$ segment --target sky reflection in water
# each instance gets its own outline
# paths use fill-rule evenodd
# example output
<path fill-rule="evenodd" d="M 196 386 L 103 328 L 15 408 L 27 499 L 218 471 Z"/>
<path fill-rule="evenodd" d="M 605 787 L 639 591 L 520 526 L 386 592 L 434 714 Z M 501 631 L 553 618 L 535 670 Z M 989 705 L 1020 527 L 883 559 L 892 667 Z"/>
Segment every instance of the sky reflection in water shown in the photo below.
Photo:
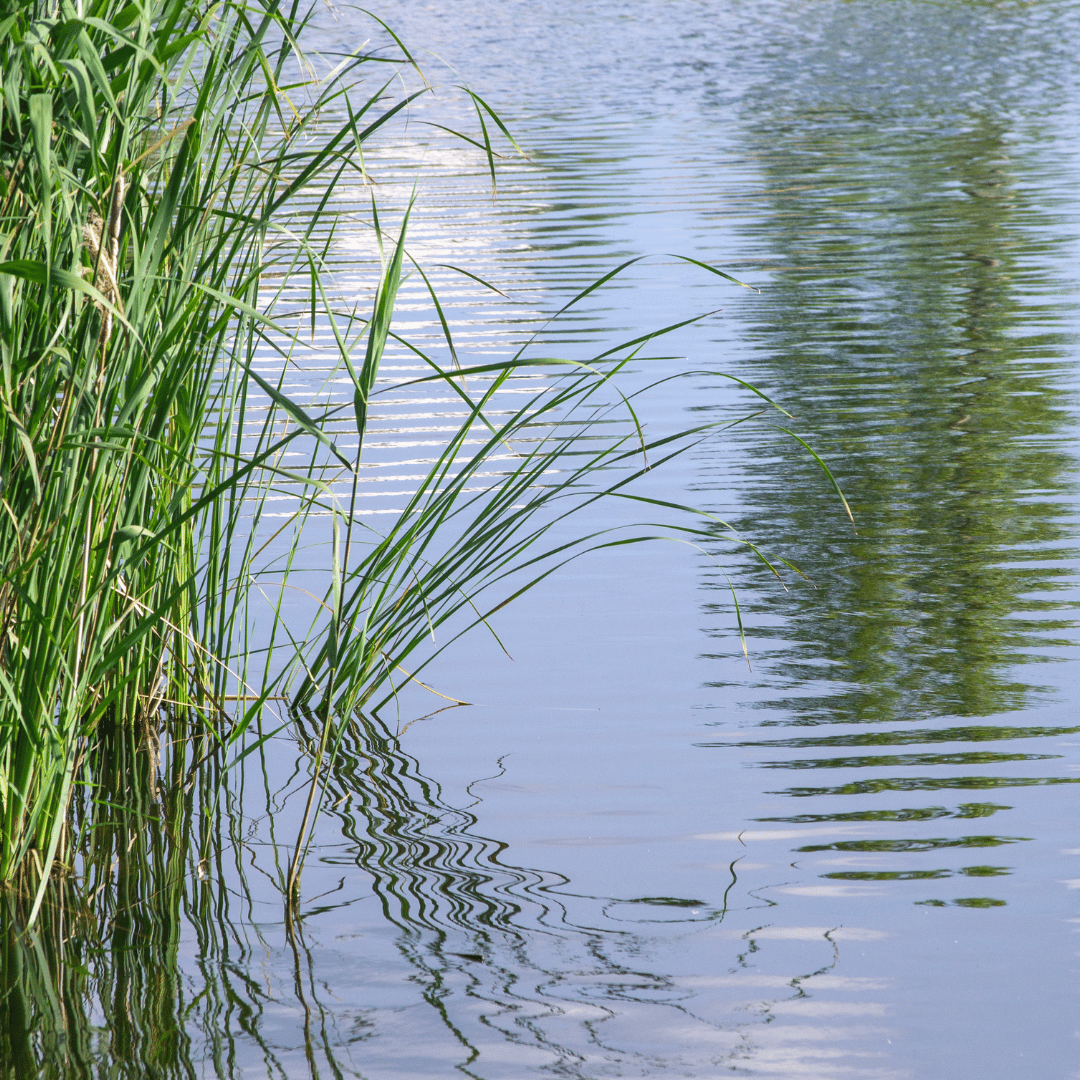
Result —
<path fill-rule="evenodd" d="M 679 337 L 685 368 L 729 370 L 765 388 L 833 467 L 857 517 L 854 531 L 806 452 L 769 426 L 742 426 L 653 481 L 656 494 L 711 509 L 812 579 L 770 573 L 717 538 L 715 563 L 664 548 L 580 564 L 502 622 L 515 664 L 481 641 L 444 660 L 428 680 L 489 706 L 449 710 L 394 736 L 432 703 L 406 693 L 400 716 L 358 722 L 349 732 L 305 881 L 302 922 L 285 926 L 279 883 L 309 770 L 304 750 L 279 738 L 242 773 L 211 775 L 173 805 L 147 789 L 121 794 L 160 825 L 121 821 L 109 843 L 119 881 L 104 932 L 6 948 L 38 1035 L 19 1051 L 54 1075 L 189 1076 L 525 1077 L 530 1076 L 996 1077 L 1073 1075 L 1078 862 L 1072 810 L 1080 770 L 1076 720 L 1076 200 L 1077 10 L 1068 4 L 794 3 L 551 6 L 513 1 L 378 9 L 410 45 L 431 47 L 509 117 L 532 162 L 507 162 L 494 205 L 479 161 L 448 150 L 420 125 L 369 163 L 387 205 L 406 198 L 419 168 L 430 217 L 416 226 L 421 259 L 452 262 L 506 286 L 518 306 L 498 307 L 471 286 L 453 285 L 459 350 L 506 351 L 575 288 L 629 256 L 671 250 L 725 265 L 761 291 L 725 290 L 668 265 L 641 270 L 546 337 L 566 355 L 584 355 L 606 328 L 648 329 L 722 305 L 726 309 Z M 741 415 L 749 399 L 703 375 L 660 396 L 659 427 Z M 355 44 L 357 16 L 344 11 L 323 32 L 326 49 Z M 338 256 L 342 281 L 369 257 L 364 240 L 344 238 Z M 421 336 L 435 324 L 420 295 L 404 289 L 405 315 Z M 742 662 L 728 582 L 739 593 L 754 670 Z M 438 402 L 426 417 L 387 421 L 400 439 L 439 420 Z M 48 971 L 60 971 L 69 997 L 47 1004 Z"/>

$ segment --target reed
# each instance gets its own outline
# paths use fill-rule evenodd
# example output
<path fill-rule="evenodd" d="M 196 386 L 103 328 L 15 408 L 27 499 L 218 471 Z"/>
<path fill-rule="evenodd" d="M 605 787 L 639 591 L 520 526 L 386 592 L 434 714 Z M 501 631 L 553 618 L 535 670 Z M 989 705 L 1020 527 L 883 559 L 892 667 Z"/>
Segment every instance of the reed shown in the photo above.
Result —
<path fill-rule="evenodd" d="M 348 124 L 316 141 L 308 136 L 318 111 L 347 91 L 365 57 L 353 57 L 324 85 L 298 79 L 294 43 L 306 20 L 296 3 L 221 4 L 206 9 L 178 0 L 22 3 L 0 22 L 0 169 L 0 681 L 0 880 L 40 886 L 70 841 L 67 811 L 82 762 L 102 720 L 155 727 L 161 704 L 220 720 L 227 685 L 245 677 L 235 664 L 237 590 L 249 552 L 240 541 L 241 505 L 264 490 L 277 453 L 312 423 L 296 411 L 290 429 L 274 438 L 272 423 L 244 445 L 243 426 L 253 388 L 262 393 L 249 367 L 268 324 L 259 288 L 269 269 L 287 273 L 318 258 L 302 236 L 283 254 L 271 244 L 293 194 L 306 184 L 329 183 L 355 162 L 348 156 L 403 106 L 379 107 L 381 91 L 353 106 Z"/>
<path fill-rule="evenodd" d="M 442 321 L 454 363 L 448 370 L 417 347 L 431 381 L 460 396 L 466 417 L 397 517 L 381 532 L 358 512 L 356 496 L 370 409 L 378 400 L 380 361 L 389 344 L 397 291 L 410 268 L 406 212 L 394 236 L 373 223 L 387 256 L 371 314 L 342 310 L 330 287 L 317 226 L 334 214 L 330 191 L 344 175 L 363 179 L 363 147 L 420 92 L 390 99 L 384 79 L 368 90 L 363 78 L 373 65 L 412 64 L 409 53 L 348 56 L 325 81 L 314 78 L 296 48 L 311 14 L 289 0 L 195 6 L 184 0 L 35 0 L 0 19 L 0 571 L 0 881 L 33 898 L 26 921 L 34 923 L 51 871 L 92 848 L 91 817 L 73 812 L 73 790 L 97 791 L 104 733 L 137 730 L 151 748 L 163 723 L 202 726 L 214 754 L 240 759 L 260 743 L 247 737 L 273 696 L 317 723 L 311 793 L 285 885 L 293 892 L 338 736 L 360 707 L 376 707 L 448 645 L 584 549 L 646 540 L 653 532 L 567 537 L 563 521 L 603 498 L 634 499 L 632 480 L 708 434 L 706 426 L 650 443 L 614 380 L 666 326 L 578 363 L 521 352 L 499 363 L 461 364 Z M 336 362 L 352 384 L 351 400 L 299 405 L 254 365 L 270 349 L 287 365 L 300 340 L 278 316 L 280 282 L 310 281 L 311 316 L 333 334 Z M 302 584 L 318 601 L 306 627 L 286 617 L 282 598 L 298 577 L 298 552 L 316 517 L 329 525 L 323 566 Z M 281 540 L 267 539 L 266 500 L 283 491 L 296 501 Z M 513 379 L 536 390 L 507 416 L 491 404 Z M 489 132 L 506 130 L 482 100 L 474 96 L 487 161 L 493 161 Z M 357 447 L 345 452 L 331 437 L 344 416 Z M 295 213 L 302 192 L 315 213 Z M 576 304 L 625 265 L 573 298 Z"/>

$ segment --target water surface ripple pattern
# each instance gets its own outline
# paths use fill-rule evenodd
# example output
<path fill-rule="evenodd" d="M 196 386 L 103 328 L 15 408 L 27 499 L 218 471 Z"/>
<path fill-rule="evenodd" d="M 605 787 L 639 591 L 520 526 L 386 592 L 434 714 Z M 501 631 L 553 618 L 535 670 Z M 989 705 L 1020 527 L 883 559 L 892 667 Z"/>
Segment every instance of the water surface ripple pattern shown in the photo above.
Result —
<path fill-rule="evenodd" d="M 305 877 L 302 919 L 283 924 L 279 882 L 310 771 L 311 739 L 278 735 L 222 785 L 203 821 L 202 848 L 216 820 L 227 858 L 192 860 L 160 954 L 151 934 L 90 958 L 80 1060 L 112 1062 L 123 1076 L 178 1076 L 546 1077 L 744 1076 L 846 1080 L 1076 1076 L 1077 755 L 1077 222 L 1080 13 L 1074 3 L 793 0 L 547 3 L 409 0 L 377 7 L 439 86 L 464 79 L 504 114 L 530 159 L 505 158 L 494 201 L 484 158 L 422 122 L 471 123 L 465 103 L 417 99 L 407 129 L 364 162 L 373 183 L 345 182 L 329 261 L 348 304 L 369 305 L 378 251 L 365 225 L 372 189 L 393 223 L 418 184 L 411 248 L 421 265 L 452 264 L 498 286 L 509 302 L 453 270 L 433 269 L 460 355 L 473 361 L 510 355 L 574 292 L 624 259 L 659 252 L 540 336 L 542 349 L 578 359 L 622 337 L 720 308 L 639 370 L 729 371 L 762 387 L 795 416 L 789 426 L 828 460 L 855 513 L 853 529 L 805 449 L 770 423 L 743 424 L 647 481 L 647 492 L 710 510 L 774 555 L 782 582 L 716 531 L 711 550 L 683 565 L 652 548 L 577 567 L 500 624 L 516 658 L 511 674 L 489 641 L 440 661 L 428 681 L 490 705 L 413 719 L 445 704 L 408 689 L 399 715 L 358 719 L 347 728 Z M 364 506 L 389 514 L 461 417 L 452 396 L 423 389 L 380 405 L 364 473 Z M 654 431 L 745 415 L 752 398 L 717 376 L 703 373 L 663 389 L 649 418 Z M 347 397 L 321 325 L 284 387 L 304 404 Z M 417 276 L 402 287 L 398 330 L 445 363 L 439 320 Z M 323 16 L 313 52 L 333 53 L 387 40 L 362 14 L 341 7 Z M 726 288 L 668 257 L 673 251 L 725 267 L 757 290 Z M 151 984 L 130 974 L 137 948 L 171 972 Z M 390 349 L 386 378 L 422 371 L 414 354 Z M 751 666 L 744 661 L 728 586 L 739 594 Z M 108 1042 L 122 1015 L 144 1033 Z M 288 282 L 283 295 L 302 313 L 305 284 Z M 170 1049 L 144 1036 L 157 1024 L 171 1033 Z"/>

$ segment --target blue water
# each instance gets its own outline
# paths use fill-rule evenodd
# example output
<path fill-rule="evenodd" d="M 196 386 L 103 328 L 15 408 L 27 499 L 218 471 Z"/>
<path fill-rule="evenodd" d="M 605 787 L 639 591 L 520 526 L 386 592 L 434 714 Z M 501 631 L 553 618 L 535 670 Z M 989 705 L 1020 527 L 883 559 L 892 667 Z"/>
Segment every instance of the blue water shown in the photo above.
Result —
<path fill-rule="evenodd" d="M 312 968 L 335 1018 L 362 1009 L 371 1031 L 352 1059 L 359 1075 L 583 1076 L 992 1077 L 1080 1075 L 1075 1007 L 1077 859 L 1076 568 L 1076 10 L 1069 5 L 847 4 L 396 5 L 380 11 L 443 84 L 441 59 L 502 112 L 531 161 L 506 160 L 494 203 L 480 155 L 407 139 L 371 165 L 383 198 L 420 178 L 422 256 L 471 268 L 509 293 L 526 325 L 620 260 L 655 252 L 549 339 L 574 357 L 619 334 L 723 308 L 678 336 L 658 371 L 715 369 L 748 378 L 796 415 L 791 427 L 827 459 L 853 507 L 854 529 L 806 450 L 763 421 L 736 429 L 648 479 L 648 492 L 714 512 L 808 575 L 775 577 L 749 554 L 720 543 L 707 553 L 668 542 L 579 562 L 501 616 L 497 630 L 513 661 L 481 634 L 426 673 L 441 692 L 477 703 L 410 724 L 398 744 L 457 811 L 430 824 L 445 846 L 420 876 L 431 919 L 379 898 L 383 878 L 324 822 L 327 867 L 304 880 L 312 894 L 343 872 L 347 901 L 308 919 Z M 742 414 L 750 398 L 717 376 L 701 375 L 667 387 L 646 406 L 653 431 Z M 470 288 L 459 289 L 458 345 L 496 354 L 523 334 Z M 509 907 L 491 933 L 474 901 L 440 908 L 432 876 L 467 872 L 479 893 Z M 447 703 L 410 690 L 387 723 L 394 731 Z M 717 263 L 760 291 L 724 286 L 666 253 Z M 750 664 L 743 657 L 728 582 L 740 598 Z M 342 13 L 326 41 L 348 40 L 353 17 Z"/>

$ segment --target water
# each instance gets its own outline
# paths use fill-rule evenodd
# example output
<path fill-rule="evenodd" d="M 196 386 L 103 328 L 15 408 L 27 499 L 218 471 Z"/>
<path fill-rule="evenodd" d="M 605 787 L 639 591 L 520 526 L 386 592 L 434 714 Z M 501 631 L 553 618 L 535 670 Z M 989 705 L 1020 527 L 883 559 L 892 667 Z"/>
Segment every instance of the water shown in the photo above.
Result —
<path fill-rule="evenodd" d="M 381 204 L 400 208 L 419 175 L 420 203 L 411 241 L 421 262 L 457 264 L 500 286 L 511 305 L 451 271 L 435 272 L 463 356 L 503 356 L 578 288 L 624 259 L 657 252 L 544 336 L 566 356 L 721 307 L 656 351 L 682 354 L 641 369 L 730 372 L 759 385 L 796 417 L 783 422 L 827 459 L 853 508 L 855 528 L 807 451 L 761 416 L 649 476 L 645 492 L 713 512 L 810 580 L 780 566 L 782 581 L 720 534 L 710 552 L 670 543 L 611 551 L 577 562 L 499 617 L 500 646 L 478 634 L 439 661 L 425 681 L 474 705 L 454 708 L 416 688 L 350 734 L 304 878 L 303 919 L 288 928 L 275 882 L 300 814 L 306 767 L 282 736 L 244 772 L 206 780 L 176 811 L 205 854 L 173 893 L 145 895 L 66 963 L 71 997 L 42 1037 L 101 1075 L 451 1077 L 761 1076 L 822 1078 L 1080 1076 L 1075 998 L 1080 850 L 1073 823 L 1079 782 L 1077 512 L 1077 9 L 1065 3 L 757 3 L 409 3 L 376 9 L 416 51 L 434 83 L 452 83 L 428 48 L 504 114 L 531 160 L 506 159 L 493 203 L 483 160 L 421 125 L 436 114 L 469 124 L 466 109 L 444 93 L 369 161 Z M 373 457 L 372 510 L 389 510 L 454 411 L 448 398 L 388 406 Z M 752 397 L 713 373 L 666 385 L 644 409 L 653 432 L 744 415 Z M 359 225 L 335 250 L 342 289 L 369 296 L 372 243 Z M 439 329 L 416 281 L 404 290 L 399 315 L 413 340 L 436 342 Z M 320 47 L 352 46 L 379 29 L 346 8 L 323 20 Z M 723 285 L 667 252 L 718 263 L 760 291 Z M 744 657 L 728 583 L 739 597 L 750 665 Z M 366 193 L 358 186 L 339 193 L 359 216 Z"/>

